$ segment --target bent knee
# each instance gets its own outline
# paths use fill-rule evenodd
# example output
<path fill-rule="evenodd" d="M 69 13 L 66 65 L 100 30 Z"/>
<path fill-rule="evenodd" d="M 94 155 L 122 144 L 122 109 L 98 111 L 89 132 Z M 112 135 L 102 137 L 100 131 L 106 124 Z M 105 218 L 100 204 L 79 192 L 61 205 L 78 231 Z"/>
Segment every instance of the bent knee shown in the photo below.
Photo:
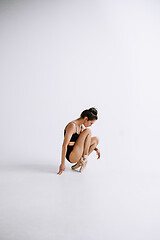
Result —
<path fill-rule="evenodd" d="M 87 135 L 90 134 L 91 136 L 91 130 L 88 128 L 84 129 L 83 133 L 84 131 Z"/>

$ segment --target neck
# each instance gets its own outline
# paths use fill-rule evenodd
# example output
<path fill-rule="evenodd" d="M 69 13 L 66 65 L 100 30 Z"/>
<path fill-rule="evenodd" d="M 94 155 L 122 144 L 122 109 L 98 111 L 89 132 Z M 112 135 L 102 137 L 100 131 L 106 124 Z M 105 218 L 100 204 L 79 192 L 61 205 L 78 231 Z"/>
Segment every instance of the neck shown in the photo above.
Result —
<path fill-rule="evenodd" d="M 83 118 L 79 118 L 74 121 L 78 124 L 76 125 L 80 125 L 78 126 L 82 125 L 84 123 L 84 119 Z"/>

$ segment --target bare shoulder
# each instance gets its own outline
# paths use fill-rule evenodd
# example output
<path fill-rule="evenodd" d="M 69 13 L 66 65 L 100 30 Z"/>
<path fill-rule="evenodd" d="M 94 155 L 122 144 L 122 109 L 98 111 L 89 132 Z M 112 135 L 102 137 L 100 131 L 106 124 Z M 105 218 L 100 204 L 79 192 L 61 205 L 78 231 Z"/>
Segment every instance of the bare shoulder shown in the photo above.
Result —
<path fill-rule="evenodd" d="M 66 132 L 73 132 L 75 130 L 75 126 L 73 122 L 70 122 L 70 124 L 69 122 L 65 128 Z"/>
<path fill-rule="evenodd" d="M 65 127 L 66 133 L 64 137 L 63 146 L 67 146 L 70 141 L 71 137 L 75 130 L 74 124 L 72 123 L 70 123 Z"/>

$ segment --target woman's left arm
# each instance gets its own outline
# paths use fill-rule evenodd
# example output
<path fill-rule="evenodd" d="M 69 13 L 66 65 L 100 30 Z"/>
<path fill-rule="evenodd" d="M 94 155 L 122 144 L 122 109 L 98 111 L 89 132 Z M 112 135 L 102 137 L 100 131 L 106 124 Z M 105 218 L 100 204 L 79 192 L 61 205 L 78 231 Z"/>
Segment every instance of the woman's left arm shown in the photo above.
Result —
<path fill-rule="evenodd" d="M 101 158 L 100 157 L 100 150 L 97 148 L 93 149 L 95 150 L 98 156 L 97 159 Z"/>

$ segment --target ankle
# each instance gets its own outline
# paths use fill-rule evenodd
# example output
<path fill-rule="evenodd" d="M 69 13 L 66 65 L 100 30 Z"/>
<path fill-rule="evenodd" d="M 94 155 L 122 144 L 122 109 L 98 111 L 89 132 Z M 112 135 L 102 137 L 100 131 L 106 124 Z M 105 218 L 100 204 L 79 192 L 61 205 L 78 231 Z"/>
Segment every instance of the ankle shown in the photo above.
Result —
<path fill-rule="evenodd" d="M 87 154 L 83 154 L 81 158 L 84 159 L 85 159 L 89 156 Z"/>
<path fill-rule="evenodd" d="M 83 157 L 83 159 L 87 159 L 88 157 L 88 155 L 86 153 Z"/>

